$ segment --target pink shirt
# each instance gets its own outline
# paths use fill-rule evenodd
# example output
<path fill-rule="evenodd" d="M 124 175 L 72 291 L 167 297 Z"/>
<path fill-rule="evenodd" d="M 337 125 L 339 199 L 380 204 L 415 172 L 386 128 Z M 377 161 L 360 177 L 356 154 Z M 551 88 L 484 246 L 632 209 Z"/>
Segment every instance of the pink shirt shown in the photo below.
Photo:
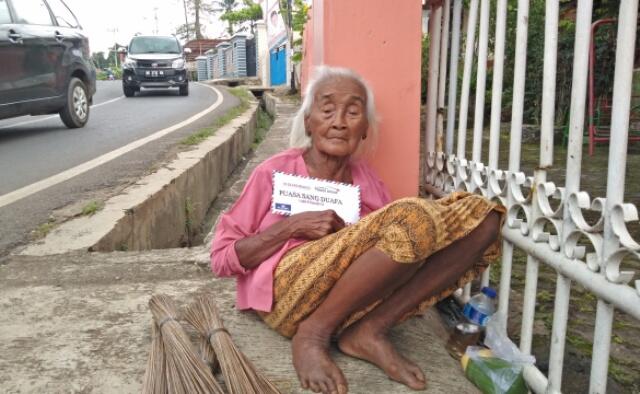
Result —
<path fill-rule="evenodd" d="M 236 305 L 238 309 L 253 309 L 267 312 L 271 310 L 273 298 L 273 274 L 278 263 L 286 252 L 308 240 L 302 239 L 290 239 L 275 253 L 255 268 L 248 270 L 241 265 L 235 250 L 235 242 L 261 232 L 275 223 L 287 217 L 271 213 L 272 175 L 274 170 L 297 175 L 308 176 L 307 168 L 302 156 L 303 149 L 289 149 L 270 158 L 258 165 L 249 178 L 240 196 L 233 206 L 222 217 L 217 226 L 211 252 L 211 269 L 218 277 L 237 276 L 237 294 Z M 361 217 L 384 206 L 391 201 L 389 192 L 370 167 L 361 161 L 354 161 L 351 165 L 353 184 L 360 186 L 361 198 Z"/>

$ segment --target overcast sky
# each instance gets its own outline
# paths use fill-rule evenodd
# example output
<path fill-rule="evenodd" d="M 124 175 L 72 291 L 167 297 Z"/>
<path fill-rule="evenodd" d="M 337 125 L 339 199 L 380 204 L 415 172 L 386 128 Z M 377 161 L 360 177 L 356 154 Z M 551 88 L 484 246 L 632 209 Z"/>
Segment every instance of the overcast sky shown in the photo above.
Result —
<path fill-rule="evenodd" d="M 173 34 L 178 26 L 184 24 L 184 9 L 182 0 L 111 0 L 107 2 L 94 0 L 64 0 L 78 18 L 89 39 L 92 52 L 106 51 L 116 40 L 119 44 L 126 45 L 135 33 L 151 34 L 155 33 L 156 25 L 154 8 L 157 8 L 157 24 L 158 34 Z M 224 32 L 224 24 L 217 20 L 216 15 L 205 18 L 204 25 L 204 34 L 211 39 L 217 37 Z"/>

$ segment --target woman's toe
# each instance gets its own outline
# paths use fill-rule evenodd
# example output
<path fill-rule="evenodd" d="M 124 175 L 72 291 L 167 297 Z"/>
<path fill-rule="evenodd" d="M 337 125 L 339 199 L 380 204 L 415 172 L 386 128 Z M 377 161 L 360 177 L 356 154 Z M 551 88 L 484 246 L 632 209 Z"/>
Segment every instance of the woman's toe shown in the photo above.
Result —
<path fill-rule="evenodd" d="M 326 379 L 324 382 L 324 386 L 327 393 L 333 393 L 337 392 L 336 385 L 333 380 L 329 379 Z"/>
<path fill-rule="evenodd" d="M 329 387 L 325 381 L 322 381 L 318 384 L 320 388 L 322 393 L 325 394 L 331 393 L 330 392 Z"/>
<path fill-rule="evenodd" d="M 411 366 L 409 370 L 413 373 L 417 380 L 423 383 L 427 382 L 423 372 L 419 367 L 415 366 Z"/>
<path fill-rule="evenodd" d="M 311 381 L 309 383 L 308 389 L 316 393 L 320 391 L 318 386 L 315 382 Z"/>

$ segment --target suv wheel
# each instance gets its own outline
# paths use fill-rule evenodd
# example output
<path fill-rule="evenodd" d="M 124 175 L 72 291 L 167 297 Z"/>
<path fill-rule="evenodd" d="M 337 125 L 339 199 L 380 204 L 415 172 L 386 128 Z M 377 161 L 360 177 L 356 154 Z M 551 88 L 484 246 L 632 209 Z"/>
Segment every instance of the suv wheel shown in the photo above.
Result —
<path fill-rule="evenodd" d="M 185 86 L 180 86 L 179 89 L 179 94 L 182 96 L 188 96 L 189 92 L 188 84 L 183 85 Z"/>
<path fill-rule="evenodd" d="M 79 78 L 72 77 L 69 84 L 67 92 L 66 102 L 64 106 L 60 111 L 59 114 L 64 124 L 69 128 L 78 128 L 82 127 L 87 123 L 89 116 L 89 99 L 87 93 L 87 89 L 84 83 Z"/>
<path fill-rule="evenodd" d="M 123 86 L 123 91 L 125 96 L 128 97 L 134 97 L 135 95 L 136 89 L 132 87 Z"/>

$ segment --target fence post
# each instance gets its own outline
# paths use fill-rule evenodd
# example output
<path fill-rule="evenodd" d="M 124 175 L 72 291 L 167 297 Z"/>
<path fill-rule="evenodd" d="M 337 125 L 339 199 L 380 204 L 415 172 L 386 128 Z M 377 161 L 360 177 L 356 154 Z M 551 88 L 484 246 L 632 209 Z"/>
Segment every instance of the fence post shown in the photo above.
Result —
<path fill-rule="evenodd" d="M 426 183 L 435 183 L 435 167 L 436 155 L 435 151 L 436 141 L 436 120 L 438 96 L 439 65 L 441 25 L 442 21 L 442 5 L 432 5 L 430 10 L 429 21 L 429 34 L 430 38 L 429 55 L 429 66 L 428 73 L 425 134 L 427 166 L 424 173 L 427 178 Z"/>

